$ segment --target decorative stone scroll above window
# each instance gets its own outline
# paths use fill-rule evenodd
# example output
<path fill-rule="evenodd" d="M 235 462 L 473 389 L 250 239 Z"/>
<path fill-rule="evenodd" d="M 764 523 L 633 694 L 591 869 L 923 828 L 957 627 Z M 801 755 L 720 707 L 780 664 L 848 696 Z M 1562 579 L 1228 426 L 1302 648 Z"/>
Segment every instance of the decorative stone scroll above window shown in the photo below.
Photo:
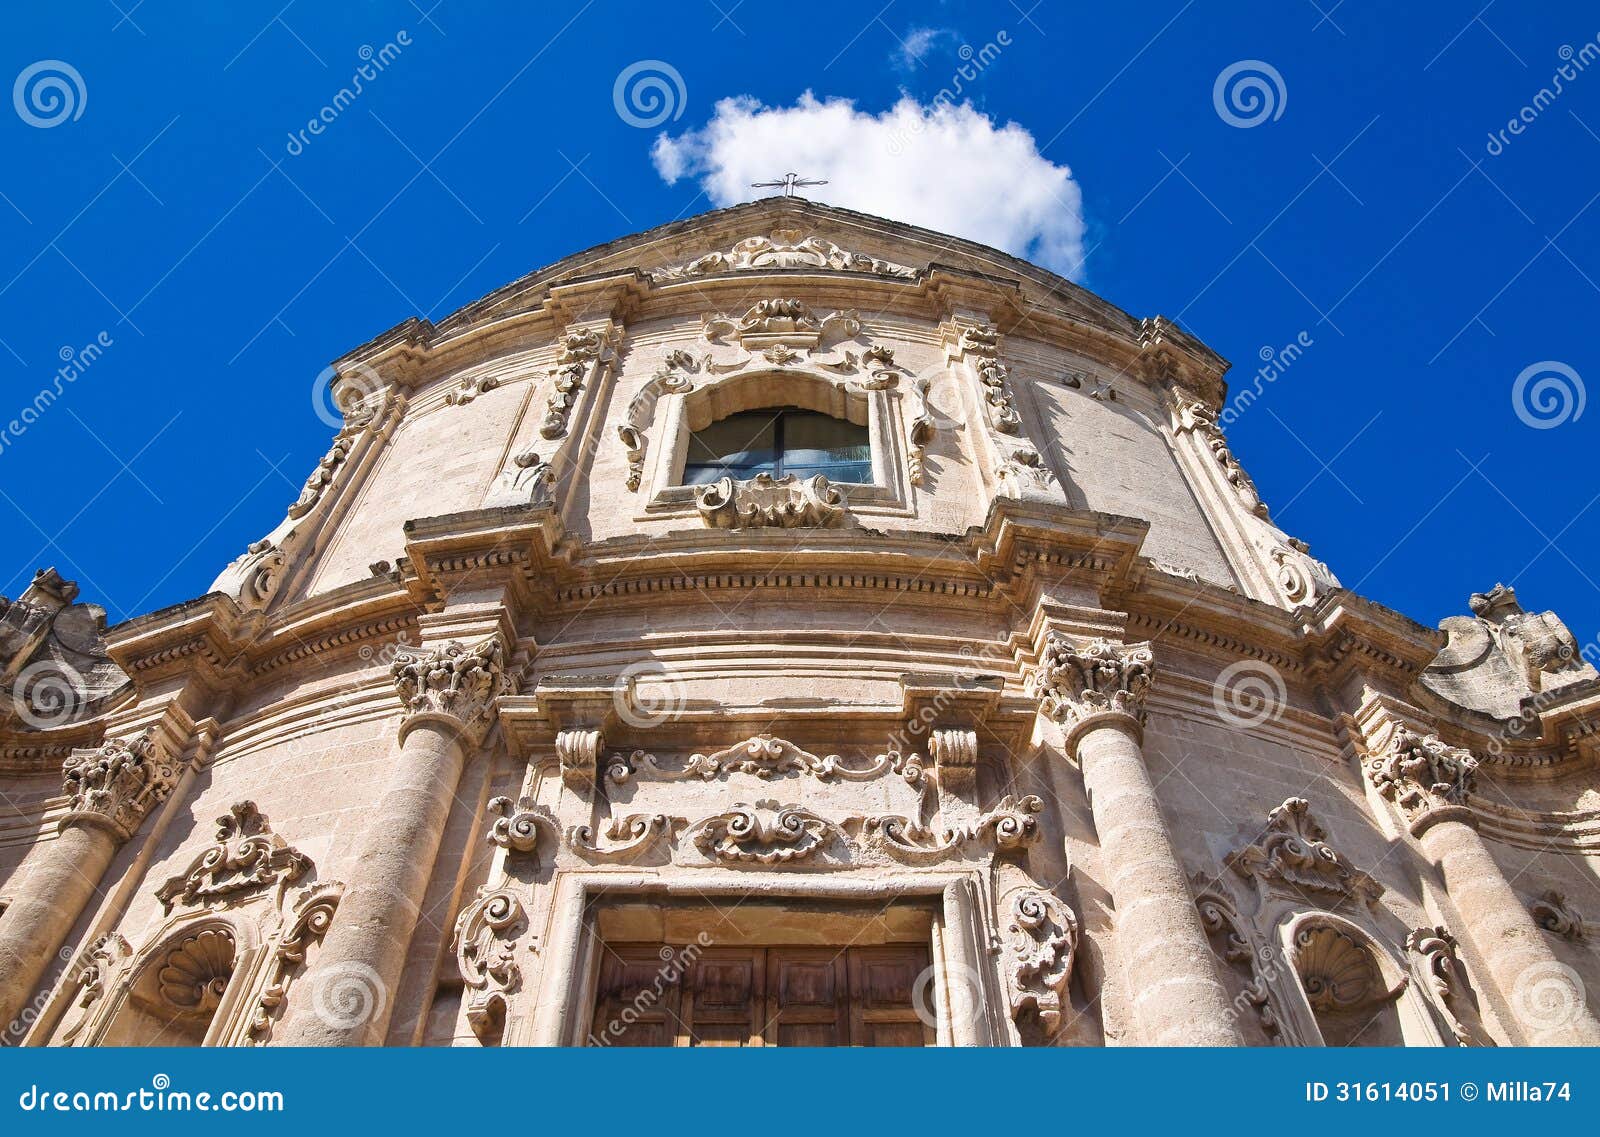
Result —
<path fill-rule="evenodd" d="M 711 528 L 734 529 L 771 527 L 780 528 L 842 528 L 852 523 L 843 495 L 822 473 L 802 480 L 791 474 L 776 478 L 762 472 L 751 479 L 739 480 L 727 476 L 697 488 L 695 492 L 696 507 L 705 523 Z"/>
<path fill-rule="evenodd" d="M 1383 887 L 1366 874 L 1355 869 L 1326 840 L 1328 835 L 1312 816 L 1307 799 L 1291 798 L 1269 812 L 1266 830 L 1253 843 L 1227 856 L 1226 863 L 1242 876 L 1269 885 L 1283 885 L 1292 892 L 1303 890 L 1372 904 L 1383 893 Z"/>
<path fill-rule="evenodd" d="M 266 816 L 261 814 L 253 801 L 235 802 L 228 814 L 218 818 L 216 842 L 197 855 L 188 870 L 169 879 L 155 894 L 169 914 L 177 903 L 196 906 L 227 902 L 236 896 L 294 882 L 312 869 L 312 862 L 272 830 Z"/>
<path fill-rule="evenodd" d="M 653 281 L 662 282 L 740 271 L 824 270 L 856 272 L 906 279 L 915 277 L 918 270 L 885 260 L 846 250 L 831 242 L 815 236 L 802 236 L 802 231 L 794 229 L 777 229 L 769 236 L 756 235 L 739 241 L 728 252 L 712 252 L 680 265 L 652 270 L 649 275 Z"/>
<path fill-rule="evenodd" d="M 655 779 L 667 781 L 693 780 L 715 781 L 731 774 L 749 774 L 765 780 L 793 772 L 827 781 L 837 780 L 866 781 L 895 772 L 915 786 L 921 781 L 925 767 L 914 757 L 882 753 L 864 767 L 850 767 L 840 755 L 818 756 L 783 739 L 764 734 L 715 752 L 691 754 L 679 769 L 665 767 L 655 755 L 637 750 L 625 758 L 619 754 L 613 756 L 605 774 L 608 784 L 620 785 L 633 780 Z"/>
<path fill-rule="evenodd" d="M 837 840 L 848 845 L 848 837 L 838 825 L 797 804 L 781 805 L 775 800 L 762 800 L 753 804 L 735 804 L 732 809 L 697 822 L 685 835 L 708 857 L 725 862 L 773 865 L 808 860 Z"/>
<path fill-rule="evenodd" d="M 992 809 L 971 821 L 941 828 L 924 825 L 902 815 L 884 814 L 862 818 L 862 830 L 895 859 L 917 862 L 936 860 L 988 840 L 996 850 L 1008 851 L 1023 848 L 1038 836 L 1036 816 L 1043 808 L 1042 799 L 1031 795 L 1019 798 L 1007 795 Z"/>

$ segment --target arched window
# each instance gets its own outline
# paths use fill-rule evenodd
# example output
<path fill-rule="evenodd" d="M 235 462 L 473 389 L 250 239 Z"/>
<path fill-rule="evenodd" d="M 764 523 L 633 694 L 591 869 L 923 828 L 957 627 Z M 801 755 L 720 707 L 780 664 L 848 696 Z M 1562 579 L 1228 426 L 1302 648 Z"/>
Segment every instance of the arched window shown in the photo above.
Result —
<path fill-rule="evenodd" d="M 868 484 L 872 481 L 871 455 L 868 428 L 818 412 L 789 406 L 737 412 L 712 423 L 690 435 L 682 485 L 708 484 L 726 476 L 743 480 L 764 473 L 777 477 L 792 475 L 803 479 L 822 473 L 830 482 Z"/>

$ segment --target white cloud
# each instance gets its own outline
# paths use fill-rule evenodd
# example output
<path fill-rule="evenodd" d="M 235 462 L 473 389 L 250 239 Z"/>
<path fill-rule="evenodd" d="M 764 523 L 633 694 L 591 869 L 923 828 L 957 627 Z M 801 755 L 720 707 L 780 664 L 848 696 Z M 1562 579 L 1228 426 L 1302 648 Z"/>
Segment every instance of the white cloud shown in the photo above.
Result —
<path fill-rule="evenodd" d="M 967 103 L 923 105 L 909 95 L 880 115 L 859 111 L 849 99 L 817 100 L 809 91 L 792 107 L 767 108 L 748 95 L 719 101 L 709 124 L 676 137 L 661 133 L 652 149 L 653 164 L 669 185 L 693 176 L 716 207 L 724 206 L 774 193 L 750 188 L 752 182 L 773 180 L 792 170 L 830 182 L 803 192 L 813 199 L 925 227 L 995 246 L 1073 277 L 1081 276 L 1084 229 L 1080 188 L 1068 167 L 1050 162 L 1039 153 L 1034 137 L 1016 122 L 1000 126 Z"/>
<path fill-rule="evenodd" d="M 954 42 L 957 37 L 955 29 L 919 26 L 911 29 L 899 43 L 897 49 L 891 54 L 891 58 L 900 69 L 910 71 L 936 46 L 944 41 Z"/>

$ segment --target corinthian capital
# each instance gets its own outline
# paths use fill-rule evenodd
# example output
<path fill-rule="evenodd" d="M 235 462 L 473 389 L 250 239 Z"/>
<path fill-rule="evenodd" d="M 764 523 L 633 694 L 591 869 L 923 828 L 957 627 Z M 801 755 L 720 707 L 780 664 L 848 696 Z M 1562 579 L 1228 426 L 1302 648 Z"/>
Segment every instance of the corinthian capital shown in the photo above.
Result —
<path fill-rule="evenodd" d="M 1059 633 L 1050 633 L 1039 664 L 1030 678 L 1029 689 L 1040 699 L 1040 711 L 1074 733 L 1098 718 L 1121 718 L 1141 727 L 1145 720 L 1145 701 L 1153 675 L 1154 661 L 1150 643 L 1121 644 L 1098 638 L 1083 645 Z"/>
<path fill-rule="evenodd" d="M 1435 735 L 1419 735 L 1403 726 L 1396 726 L 1383 750 L 1367 759 L 1364 765 L 1366 775 L 1382 796 L 1395 803 L 1415 832 L 1436 821 L 1452 815 L 1465 819 L 1468 815 L 1465 806 L 1467 796 L 1472 792 L 1478 761 L 1467 750 L 1447 745 Z"/>
<path fill-rule="evenodd" d="M 504 649 L 498 639 L 488 639 L 470 648 L 456 641 L 436 649 L 401 653 L 395 660 L 391 670 L 399 697 L 409 713 L 401 729 L 404 735 L 408 725 L 424 716 L 452 720 L 472 746 L 480 742 L 492 724 L 496 699 L 512 687 L 504 668 Z"/>
<path fill-rule="evenodd" d="M 69 811 L 60 824 L 86 823 L 106 827 L 121 841 L 130 837 L 153 806 L 167 796 L 175 780 L 175 772 L 147 734 L 128 739 L 109 741 L 97 748 L 74 750 L 63 767 L 63 792 L 71 798 Z"/>

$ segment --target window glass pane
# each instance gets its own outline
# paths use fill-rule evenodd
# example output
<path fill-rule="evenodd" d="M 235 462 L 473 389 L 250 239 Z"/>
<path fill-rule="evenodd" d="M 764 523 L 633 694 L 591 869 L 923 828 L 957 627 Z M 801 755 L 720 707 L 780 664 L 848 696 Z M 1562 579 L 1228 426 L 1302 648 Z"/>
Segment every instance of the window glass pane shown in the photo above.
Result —
<path fill-rule="evenodd" d="M 868 484 L 872 479 L 868 428 L 819 413 L 791 408 L 774 408 L 733 414 L 690 435 L 682 485 L 701 485 L 728 476 L 743 480 L 761 473 L 792 474 L 803 479 L 823 473 L 830 481 Z"/>
<path fill-rule="evenodd" d="M 870 463 L 870 448 L 867 428 L 814 412 L 790 412 L 783 417 L 783 463 L 786 471 L 798 471 L 800 467 L 821 466 L 838 463 Z"/>

